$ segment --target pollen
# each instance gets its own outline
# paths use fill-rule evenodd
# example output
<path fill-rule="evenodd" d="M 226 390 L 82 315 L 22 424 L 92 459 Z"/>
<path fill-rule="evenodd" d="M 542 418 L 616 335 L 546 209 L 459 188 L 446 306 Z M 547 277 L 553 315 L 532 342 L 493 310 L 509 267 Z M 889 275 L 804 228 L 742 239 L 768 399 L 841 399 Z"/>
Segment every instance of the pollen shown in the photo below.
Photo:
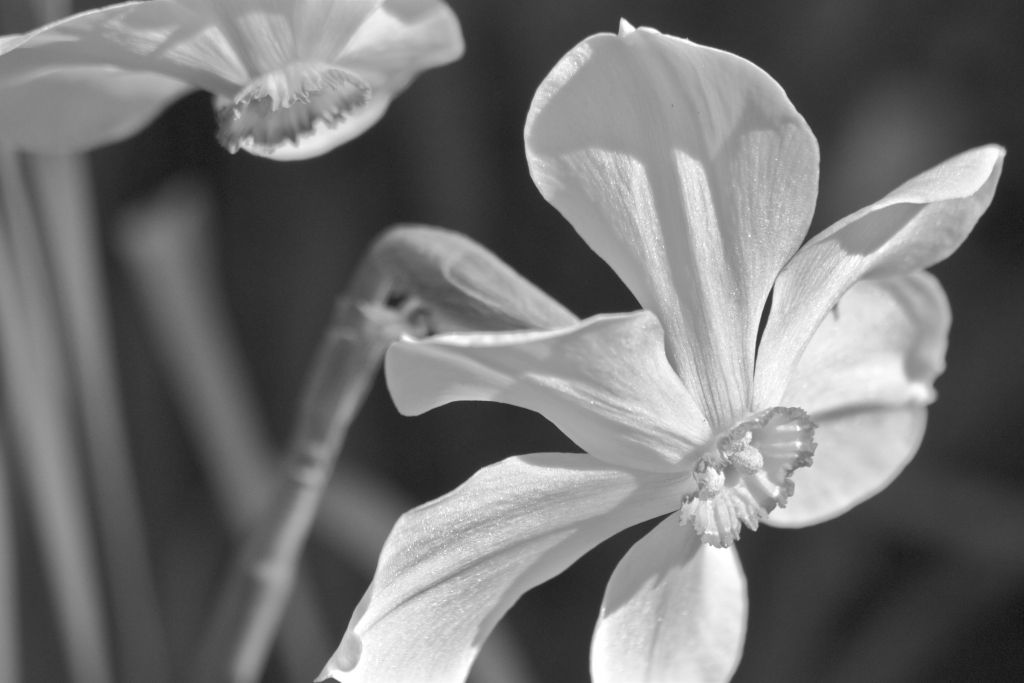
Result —
<path fill-rule="evenodd" d="M 762 411 L 743 420 L 719 436 L 714 442 L 714 448 L 699 461 L 692 473 L 698 489 L 684 496 L 681 504 L 680 524 L 691 523 L 704 542 L 717 547 L 727 547 L 738 540 L 743 524 L 753 530 L 777 507 L 784 506 L 796 488 L 790 476 L 795 469 L 811 465 L 816 445 L 813 440 L 816 426 L 801 408 L 776 407 Z"/>
<path fill-rule="evenodd" d="M 287 142 L 297 143 L 299 139 L 312 133 L 319 123 L 333 126 L 364 106 L 370 99 L 371 89 L 361 78 L 337 66 L 320 63 L 298 62 L 265 74 L 252 81 L 232 99 L 217 96 L 214 102 L 220 126 L 218 141 L 233 154 L 242 148 L 252 151 L 271 152 Z"/>

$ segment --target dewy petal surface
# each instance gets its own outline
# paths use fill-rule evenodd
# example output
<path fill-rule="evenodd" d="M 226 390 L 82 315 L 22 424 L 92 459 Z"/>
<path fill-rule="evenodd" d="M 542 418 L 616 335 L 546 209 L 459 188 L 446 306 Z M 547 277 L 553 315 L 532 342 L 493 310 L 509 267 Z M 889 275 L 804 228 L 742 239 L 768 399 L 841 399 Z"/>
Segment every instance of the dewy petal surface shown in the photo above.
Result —
<path fill-rule="evenodd" d="M 747 602 L 745 577 L 735 548 L 719 549 L 702 544 L 690 525 L 680 525 L 678 515 L 672 514 L 632 547 L 616 568 L 607 587 L 591 649 L 591 672 L 594 683 L 671 683 L 688 682 L 711 683 L 728 681 L 740 660 L 746 627 Z"/>
<path fill-rule="evenodd" d="M 584 454 L 538 454 L 512 458 L 481 470 L 458 490 L 405 514 L 396 525 L 383 549 L 375 578 L 339 648 L 320 675 L 351 683 L 387 681 L 391 683 L 432 683 L 464 681 L 474 657 L 494 625 L 523 592 L 559 574 L 591 548 L 622 529 L 677 508 L 681 478 L 615 468 Z"/>
<path fill-rule="evenodd" d="M 761 69 L 740 57 L 643 28 L 614 36 L 602 33 L 584 40 L 555 67 L 537 91 L 525 127 L 526 152 L 531 173 L 540 191 L 572 224 L 588 244 L 612 266 L 645 308 L 654 311 L 665 324 L 670 360 L 713 424 L 720 428 L 743 416 L 749 407 L 757 329 L 764 302 L 778 272 L 797 249 L 806 233 L 817 195 L 818 151 L 816 140 L 779 85 Z"/>
<path fill-rule="evenodd" d="M 908 275 L 857 282 L 822 322 L 800 360 L 783 400 L 807 407 L 818 426 L 814 434 L 818 445 L 812 467 L 794 471 L 795 492 L 785 507 L 774 510 L 767 523 L 779 526 L 802 526 L 832 519 L 885 488 L 916 454 L 926 426 L 926 406 L 935 399 L 933 382 L 945 368 L 945 353 L 951 316 L 948 302 L 937 278 L 923 271 Z"/>
<path fill-rule="evenodd" d="M 772 309 L 759 349 L 754 408 L 776 405 L 801 354 L 817 326 L 848 288 L 863 277 L 875 278 L 912 272 L 932 265 L 948 257 L 962 243 L 990 203 L 1001 172 L 1005 150 L 995 144 L 966 151 L 909 180 L 881 200 L 843 219 L 810 240 L 792 259 L 779 276 L 774 291 Z"/>
<path fill-rule="evenodd" d="M 614 464 L 653 471 L 676 472 L 712 434 L 696 405 L 665 357 L 663 329 L 652 312 L 595 316 L 573 327 L 554 331 L 445 335 L 418 342 L 408 341 L 393 344 L 386 356 L 385 369 L 389 390 L 400 412 L 412 416 L 456 400 L 485 400 L 507 403 L 540 412 L 591 455 Z"/>

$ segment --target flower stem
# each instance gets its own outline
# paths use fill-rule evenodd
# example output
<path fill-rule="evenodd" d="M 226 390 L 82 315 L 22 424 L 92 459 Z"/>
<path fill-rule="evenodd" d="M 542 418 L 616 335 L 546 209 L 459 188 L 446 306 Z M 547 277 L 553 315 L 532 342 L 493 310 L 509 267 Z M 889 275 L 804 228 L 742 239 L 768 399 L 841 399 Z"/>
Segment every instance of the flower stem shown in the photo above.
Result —
<path fill-rule="evenodd" d="M 262 673 L 270 644 L 275 636 L 295 578 L 300 557 L 348 429 L 369 390 L 387 346 L 401 335 L 407 325 L 401 314 L 383 306 L 389 284 L 370 259 L 362 264 L 348 293 L 338 299 L 333 319 L 314 361 L 305 392 L 298 424 L 284 464 L 284 479 L 267 513 L 246 542 L 216 606 L 199 665 L 199 681 L 253 683 Z"/>
<path fill-rule="evenodd" d="M 11 495 L 8 474 L 8 454 L 4 438 L 5 434 L 0 434 L 0 681 L 18 683 L 21 679 L 19 618 L 17 568 L 17 545 L 14 524 L 14 501 Z"/>
<path fill-rule="evenodd" d="M 76 683 L 106 683 L 112 680 L 100 577 L 92 551 L 95 544 L 76 450 L 52 300 L 48 291 L 37 232 L 27 222 L 29 201 L 24 191 L 17 156 L 9 150 L 0 150 L 0 170 L 11 231 L 0 230 L 0 352 L 7 402 L 14 439 L 33 512 L 48 578 L 52 589 L 69 678 Z"/>
<path fill-rule="evenodd" d="M 238 349 L 232 341 L 224 306 L 215 279 L 206 232 L 213 214 L 203 188 L 173 180 L 146 204 L 128 211 L 121 219 L 118 237 L 119 252 L 130 274 L 167 379 L 177 403 L 197 441 L 201 463 L 210 481 L 225 524 L 234 539 L 241 540 L 272 498 L 276 480 L 275 457 Z M 286 612 L 279 653 L 280 659 L 291 680 L 309 681 L 315 674 L 316 663 L 329 654 L 331 645 L 318 610 L 313 581 L 301 573 L 296 593 Z"/>
<path fill-rule="evenodd" d="M 91 194 L 91 184 L 86 159 L 80 156 L 34 156 L 29 159 L 52 263 L 62 309 L 88 453 L 106 567 L 109 574 L 122 678 L 126 680 L 170 681 L 170 664 L 155 582 L 152 574 L 134 466 L 132 461 L 110 326 L 111 318 L 104 289 L 102 257 Z"/>

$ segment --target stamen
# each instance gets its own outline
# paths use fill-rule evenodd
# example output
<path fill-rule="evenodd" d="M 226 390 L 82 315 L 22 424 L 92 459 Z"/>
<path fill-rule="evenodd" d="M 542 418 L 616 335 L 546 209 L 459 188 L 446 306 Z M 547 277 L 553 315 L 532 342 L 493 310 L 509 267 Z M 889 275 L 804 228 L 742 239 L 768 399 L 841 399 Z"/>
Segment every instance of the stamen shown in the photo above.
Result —
<path fill-rule="evenodd" d="M 704 542 L 717 547 L 727 547 L 738 539 L 743 525 L 755 530 L 776 506 L 784 506 L 796 487 L 790 478 L 794 469 L 811 465 L 816 445 L 813 440 L 815 425 L 803 409 L 777 407 L 765 410 L 736 425 L 715 441 L 716 454 L 706 455 L 695 467 L 693 476 L 697 483 L 697 492 L 688 494 L 682 499 L 680 523 L 691 523 Z"/>
<path fill-rule="evenodd" d="M 271 152 L 287 141 L 297 143 L 300 138 L 312 132 L 319 121 L 332 126 L 366 104 L 370 100 L 371 89 L 364 81 L 354 74 L 334 65 L 302 62 L 289 64 L 281 69 L 270 72 L 251 82 L 232 100 L 218 96 L 215 101 L 220 127 L 218 138 L 222 145 L 234 154 L 242 147 L 263 152 Z"/>

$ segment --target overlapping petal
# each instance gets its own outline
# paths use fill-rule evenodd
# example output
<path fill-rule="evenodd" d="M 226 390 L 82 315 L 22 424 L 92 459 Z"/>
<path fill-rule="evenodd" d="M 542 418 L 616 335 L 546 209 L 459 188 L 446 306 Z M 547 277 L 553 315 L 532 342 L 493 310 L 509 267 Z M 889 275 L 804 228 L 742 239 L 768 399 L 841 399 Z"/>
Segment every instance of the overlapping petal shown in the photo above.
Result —
<path fill-rule="evenodd" d="M 591 650 L 591 670 L 594 683 L 675 683 L 686 681 L 705 683 L 728 681 L 739 662 L 746 628 L 747 603 L 745 578 L 735 548 L 719 549 L 703 545 L 691 526 L 679 524 L 679 515 L 670 515 L 635 545 L 619 563 L 607 587 Z"/>
<path fill-rule="evenodd" d="M 563 58 L 538 89 L 525 126 L 526 151 L 531 173 L 541 192 L 572 224 L 589 245 L 611 265 L 646 309 L 655 311 L 665 326 L 670 359 L 712 423 L 722 428 L 748 410 L 754 363 L 755 339 L 763 304 L 778 272 L 797 249 L 806 232 L 817 195 L 818 155 L 817 142 L 778 84 L 762 70 L 740 57 L 645 29 L 633 30 L 625 25 L 620 36 L 601 34 L 588 38 Z"/>
<path fill-rule="evenodd" d="M 79 151 L 130 135 L 150 122 L 170 101 L 197 87 L 229 95 L 247 78 L 243 66 L 224 49 L 223 40 L 211 35 L 211 18 L 171 0 L 150 0 L 122 4 L 78 14 L 19 37 L 9 37 L 0 48 L 0 132 L 6 145 L 45 152 Z"/>
<path fill-rule="evenodd" d="M 924 406 L 911 405 L 903 408 L 860 408 L 830 412 L 814 418 L 818 425 L 814 435 L 818 446 L 813 466 L 794 471 L 795 492 L 785 507 L 774 510 L 766 522 L 770 525 L 784 527 L 801 527 L 823 522 L 838 516 L 884 489 L 903 469 L 917 452 L 924 434 L 927 420 L 927 410 Z"/>
<path fill-rule="evenodd" d="M 713 435 L 689 393 L 669 365 L 665 355 L 663 330 L 655 315 L 645 312 L 596 316 L 571 327 L 553 331 L 448 335 L 417 342 L 403 341 L 390 347 L 384 364 L 388 386 L 396 405 L 402 414 L 418 414 L 456 400 L 486 400 L 512 404 L 540 412 L 591 455 L 614 464 L 646 470 L 673 472 L 695 461 L 695 449 L 708 442 Z"/>
<path fill-rule="evenodd" d="M 904 183 L 881 200 L 843 219 L 809 241 L 789 262 L 776 281 L 771 312 L 759 349 L 755 388 L 755 409 L 778 404 L 800 355 L 817 326 L 848 288 L 863 277 L 881 277 L 912 272 L 945 259 L 961 244 L 990 203 L 1001 172 L 1005 150 L 994 144 L 962 153 Z"/>
<path fill-rule="evenodd" d="M 365 105 L 332 126 L 321 122 L 295 142 L 274 150 L 243 143 L 246 150 L 276 159 L 301 159 L 321 154 L 360 135 L 382 117 L 390 103 L 420 71 L 458 59 L 464 48 L 458 19 L 442 0 L 147 0 L 120 4 L 75 15 L 21 36 L 4 37 L 0 45 L 0 134 L 7 145 L 32 151 L 67 152 L 81 151 L 127 137 L 147 125 L 166 105 L 194 88 L 205 89 L 228 103 L 253 79 L 299 60 L 315 64 L 336 64 L 350 70 L 373 91 Z"/>
<path fill-rule="evenodd" d="M 944 371 L 947 339 L 952 317 L 948 300 L 938 280 L 928 272 L 921 271 L 907 275 L 859 282 L 849 289 L 822 321 L 801 357 L 781 400 L 782 405 L 798 405 L 814 418 L 827 412 L 855 407 L 898 407 L 930 404 L 935 398 L 933 382 Z"/>
<path fill-rule="evenodd" d="M 842 298 L 822 322 L 801 358 L 782 401 L 806 407 L 818 427 L 814 433 L 818 445 L 813 466 L 793 473 L 796 490 L 785 508 L 775 510 L 767 522 L 780 526 L 802 526 L 832 519 L 883 489 L 904 468 L 918 449 L 926 424 L 926 406 L 936 398 L 933 383 L 945 367 L 945 354 L 951 315 L 945 293 L 935 277 L 922 270 L 913 274 L 858 282 Z"/>
<path fill-rule="evenodd" d="M 459 58 L 464 51 L 464 44 L 458 19 L 449 6 L 440 0 L 385 0 L 381 11 L 371 15 L 340 54 L 332 60 L 359 73 L 376 90 L 384 90 L 394 95 L 404 89 L 416 74 L 426 69 L 449 63 Z"/>
<path fill-rule="evenodd" d="M 456 491 L 405 514 L 396 525 L 383 549 L 375 578 L 339 648 L 321 674 L 321 680 L 331 676 L 346 682 L 433 683 L 465 680 L 474 657 L 496 622 L 526 590 L 559 574 L 591 548 L 622 529 L 671 511 L 678 506 L 678 478 L 611 467 L 585 454 L 538 454 L 510 459 L 483 469 Z"/>

